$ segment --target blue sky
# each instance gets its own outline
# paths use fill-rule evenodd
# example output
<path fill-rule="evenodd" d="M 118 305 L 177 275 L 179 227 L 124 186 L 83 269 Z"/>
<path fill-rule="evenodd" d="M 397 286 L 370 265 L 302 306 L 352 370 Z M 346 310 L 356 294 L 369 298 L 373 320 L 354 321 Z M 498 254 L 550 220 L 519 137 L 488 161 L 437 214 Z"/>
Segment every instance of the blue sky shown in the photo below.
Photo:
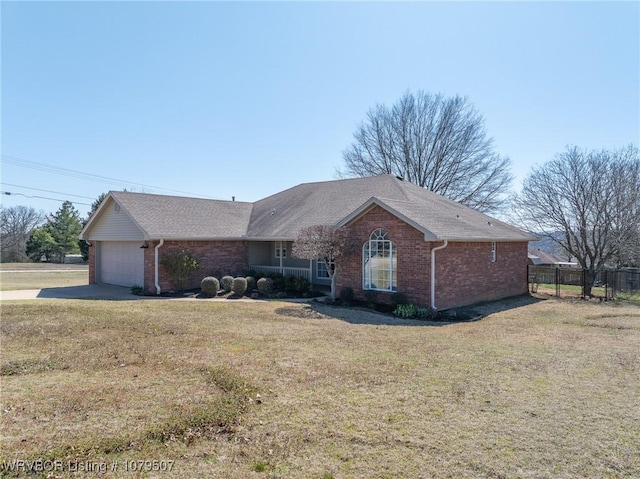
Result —
<path fill-rule="evenodd" d="M 515 191 L 532 166 L 546 162 L 570 144 L 589 149 L 613 148 L 640 143 L 640 2 L 490 2 L 456 3 L 286 2 L 234 3 L 207 2 L 1 2 L 2 41 L 2 189 L 15 195 L 2 197 L 3 206 L 26 205 L 49 212 L 59 209 L 59 202 L 16 195 L 71 199 L 84 215 L 92 198 L 111 189 L 140 191 L 253 201 L 300 183 L 334 179 L 356 127 L 377 103 L 391 104 L 407 90 L 466 96 L 482 115 L 497 152 L 512 158 Z"/>

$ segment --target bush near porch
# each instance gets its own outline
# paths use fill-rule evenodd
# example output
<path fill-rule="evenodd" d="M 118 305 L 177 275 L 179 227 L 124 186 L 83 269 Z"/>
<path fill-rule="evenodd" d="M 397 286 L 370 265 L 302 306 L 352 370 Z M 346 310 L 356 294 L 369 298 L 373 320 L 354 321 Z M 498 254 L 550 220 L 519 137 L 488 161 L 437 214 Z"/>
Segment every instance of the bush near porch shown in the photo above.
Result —
<path fill-rule="evenodd" d="M 219 281 L 217 278 L 209 276 L 202 279 L 200 297 L 205 298 L 215 296 L 251 296 L 257 294 L 269 298 L 309 298 L 321 296 L 325 294 L 316 290 L 312 290 L 309 282 L 306 278 L 289 275 L 285 276 L 276 273 L 262 274 L 256 271 L 248 271 L 245 277 L 241 277 L 223 276 Z M 212 279 L 218 280 L 219 290 L 215 295 L 210 289 L 209 283 L 213 284 Z M 262 289 L 261 285 L 265 279 L 268 280 L 270 285 L 268 290 Z M 234 288 L 234 284 L 239 285 Z M 241 283 L 244 287 L 240 288 Z"/>

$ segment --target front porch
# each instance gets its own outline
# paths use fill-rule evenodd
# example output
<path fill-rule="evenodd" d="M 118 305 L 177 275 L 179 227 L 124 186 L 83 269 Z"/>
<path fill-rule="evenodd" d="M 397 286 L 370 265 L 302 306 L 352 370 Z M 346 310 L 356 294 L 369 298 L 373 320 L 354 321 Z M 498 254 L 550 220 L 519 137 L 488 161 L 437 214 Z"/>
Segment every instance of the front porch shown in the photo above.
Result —
<path fill-rule="evenodd" d="M 258 265 L 250 264 L 249 267 L 251 270 L 266 274 L 272 274 L 270 273 L 280 274 L 286 276 L 302 277 L 306 279 L 311 283 L 312 275 L 312 268 L 288 267 L 282 266 Z"/>
<path fill-rule="evenodd" d="M 330 281 L 328 277 L 319 276 L 316 261 L 297 258 L 292 256 L 292 248 L 293 242 L 287 241 L 257 241 L 249 243 L 249 269 L 264 274 L 279 274 L 286 276 L 302 277 L 306 279 L 313 285 L 329 285 Z"/>

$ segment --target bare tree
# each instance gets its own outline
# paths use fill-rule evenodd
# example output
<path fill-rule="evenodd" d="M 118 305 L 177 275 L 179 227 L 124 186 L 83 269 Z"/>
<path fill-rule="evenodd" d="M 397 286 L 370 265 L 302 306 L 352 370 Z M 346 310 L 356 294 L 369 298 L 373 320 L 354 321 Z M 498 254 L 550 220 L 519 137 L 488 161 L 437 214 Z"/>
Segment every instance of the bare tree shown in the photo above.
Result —
<path fill-rule="evenodd" d="M 31 207 L 21 206 L 15 206 L 7 208 L 0 207 L 1 253 L 2 262 L 18 262 L 27 260 L 26 249 L 26 243 L 34 229 L 44 221 L 45 217 L 43 213 L 38 211 Z"/>
<path fill-rule="evenodd" d="M 335 301 L 335 285 L 340 259 L 351 253 L 352 248 L 346 228 L 333 226 L 318 225 L 301 229 L 293 246 L 293 255 L 299 258 L 312 260 L 319 259 L 323 260 L 328 274 L 331 281 L 331 299 Z"/>
<path fill-rule="evenodd" d="M 511 162 L 508 157 L 502 157 L 494 152 L 493 140 L 487 137 L 483 117 L 468 103 L 467 99 L 457 96 L 448 98 L 419 91 L 415 95 L 408 91 L 390 108 L 385 105 L 378 105 L 368 112 L 366 120 L 362 122 L 354 134 L 354 142 L 343 153 L 345 169 L 337 173 L 341 176 L 370 176 L 384 174 L 392 174 L 473 208 L 485 212 L 496 212 L 504 206 L 512 178 L 509 170 Z"/>
<path fill-rule="evenodd" d="M 613 151 L 585 151 L 569 146 L 566 151 L 540 167 L 534 168 L 524 182 L 522 192 L 514 198 L 515 213 L 525 228 L 541 233 L 556 242 L 572 255 L 587 273 L 585 292 L 589 296 L 597 274 L 607 263 L 618 264 L 626 259 L 638 256 L 639 231 L 640 217 L 640 157 L 637 147 L 631 146 Z"/>

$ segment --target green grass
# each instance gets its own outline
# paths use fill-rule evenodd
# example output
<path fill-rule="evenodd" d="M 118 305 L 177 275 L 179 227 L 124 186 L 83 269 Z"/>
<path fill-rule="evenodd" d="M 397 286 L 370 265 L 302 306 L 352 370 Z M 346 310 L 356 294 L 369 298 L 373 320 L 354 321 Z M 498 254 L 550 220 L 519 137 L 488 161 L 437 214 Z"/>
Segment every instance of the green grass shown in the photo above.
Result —
<path fill-rule="evenodd" d="M 580 298 L 582 295 L 582 287 L 578 285 L 564 285 L 560 285 L 560 298 Z M 614 294 L 614 299 L 622 300 L 636 303 L 640 302 L 640 292 L 631 293 L 625 292 L 620 292 Z M 556 292 L 556 288 L 554 284 L 549 284 L 541 283 L 537 285 L 537 293 L 541 293 L 555 296 Z M 607 297 L 605 287 L 599 286 L 592 288 L 592 295 L 596 298 L 603 298 Z M 611 297 L 611 290 L 608 290 L 608 296 Z"/>
<path fill-rule="evenodd" d="M 0 291 L 52 288 L 57 287 L 79 286 L 88 284 L 88 266 L 81 264 L 32 263 L 0 263 Z"/>
<path fill-rule="evenodd" d="M 39 300 L 2 304 L 1 340 L 2 410 L 2 458 L 123 462 L 132 460 L 173 461 L 172 472 L 118 471 L 118 477 L 340 478 L 389 477 L 477 478 L 586 477 L 640 477 L 640 411 L 637 400 L 640 389 L 640 311 L 635 304 L 624 302 L 602 303 L 551 299 L 508 302 L 509 307 L 483 306 L 484 311 L 497 311 L 477 322 L 441 325 L 408 321 L 338 308 L 283 303 L 219 303 L 169 300 L 99 301 Z M 55 474 L 67 478 L 96 476 L 66 470 Z"/>
<path fill-rule="evenodd" d="M 617 293 L 615 297 L 617 299 L 629 302 L 640 303 L 640 292 L 631 293 L 627 292 L 620 292 L 622 293 Z"/>
<path fill-rule="evenodd" d="M 0 271 L 14 271 L 18 270 L 27 271 L 50 270 L 83 270 L 88 271 L 88 264 L 70 264 L 48 263 L 41 263 L 27 262 L 25 263 L 0 263 Z"/>
<path fill-rule="evenodd" d="M 5 291 L 20 290 L 37 289 L 86 285 L 88 284 L 88 270 L 77 270 L 79 271 L 65 272 L 61 271 L 51 272 L 40 271 L 36 272 L 27 271 L 23 272 L 5 272 L 0 271 L 0 290 Z"/>
<path fill-rule="evenodd" d="M 582 286 L 578 285 L 570 285 L 560 284 L 560 291 L 561 297 L 580 297 L 582 294 Z M 537 285 L 539 293 L 555 294 L 556 290 L 556 286 L 552 284 L 541 283 Z M 605 287 L 592 287 L 592 294 L 597 297 L 605 297 Z"/>

